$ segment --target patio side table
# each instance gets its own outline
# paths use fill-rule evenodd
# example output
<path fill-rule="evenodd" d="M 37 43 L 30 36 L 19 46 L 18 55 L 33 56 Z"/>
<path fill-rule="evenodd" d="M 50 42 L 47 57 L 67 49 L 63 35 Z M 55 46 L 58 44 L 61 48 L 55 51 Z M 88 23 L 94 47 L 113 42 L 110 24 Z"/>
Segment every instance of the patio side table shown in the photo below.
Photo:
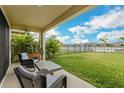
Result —
<path fill-rule="evenodd" d="M 47 69 L 48 71 L 48 73 L 52 74 L 56 71 L 63 69 L 62 66 L 59 65 L 54 63 L 51 61 L 45 61 L 41 60 L 35 64 L 39 71 L 43 69 Z"/>

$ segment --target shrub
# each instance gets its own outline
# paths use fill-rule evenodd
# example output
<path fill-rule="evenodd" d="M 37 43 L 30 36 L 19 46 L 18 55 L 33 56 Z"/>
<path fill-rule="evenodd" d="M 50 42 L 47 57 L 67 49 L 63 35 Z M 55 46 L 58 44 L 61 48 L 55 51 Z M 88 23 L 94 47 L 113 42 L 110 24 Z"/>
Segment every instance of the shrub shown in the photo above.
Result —
<path fill-rule="evenodd" d="M 60 41 L 56 39 L 56 36 L 51 36 L 51 37 L 47 39 L 45 46 L 46 46 L 46 54 L 47 58 L 52 59 L 50 58 L 54 58 L 57 54 L 58 53 L 59 53 L 61 45 Z"/>

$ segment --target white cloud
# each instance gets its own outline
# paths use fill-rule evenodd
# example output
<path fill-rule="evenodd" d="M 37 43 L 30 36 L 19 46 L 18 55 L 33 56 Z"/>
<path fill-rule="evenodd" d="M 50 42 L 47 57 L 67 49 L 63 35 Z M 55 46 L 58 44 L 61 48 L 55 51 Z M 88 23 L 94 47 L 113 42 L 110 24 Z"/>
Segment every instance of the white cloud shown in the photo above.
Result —
<path fill-rule="evenodd" d="M 76 27 L 69 28 L 69 31 L 73 33 L 78 33 L 76 34 L 81 33 L 79 32 L 84 30 L 84 28 L 80 26 L 79 26 L 74 26 Z"/>
<path fill-rule="evenodd" d="M 90 21 L 88 21 L 83 24 L 72 27 L 67 30 L 73 34 L 72 36 L 72 40 L 68 35 L 63 36 L 60 32 L 57 31 L 57 28 L 55 28 L 51 30 L 48 32 L 47 33 L 46 37 L 50 37 L 52 35 L 56 35 L 59 40 L 64 43 L 69 42 L 81 44 L 79 43 L 86 43 L 90 41 L 84 37 L 88 34 L 92 34 L 97 32 L 102 29 L 107 29 L 112 28 L 110 29 L 115 29 L 119 27 L 124 27 L 124 9 L 120 8 L 121 7 L 117 7 L 115 8 L 114 8 L 110 10 L 109 10 L 104 14 L 97 16 L 93 16 Z M 114 31 L 108 32 L 102 32 L 97 35 L 97 38 L 98 40 L 102 38 L 107 37 L 109 42 L 110 41 L 111 41 L 119 38 L 123 36 L 124 36 L 124 31 L 112 30 Z"/>
<path fill-rule="evenodd" d="M 102 28 L 112 28 L 123 27 L 124 25 L 124 15 L 123 17 L 124 13 L 124 9 L 119 8 L 121 7 L 116 7 L 116 8 L 111 10 L 104 14 L 100 16 L 94 16 L 91 21 L 85 23 L 85 26 L 87 26 L 95 28 L 97 30 L 98 28 L 98 30 Z"/>
<path fill-rule="evenodd" d="M 91 33 L 87 28 L 87 27 L 80 26 L 76 26 L 71 28 L 70 27 L 69 32 L 72 32 L 73 34 L 73 38 L 72 36 L 71 43 L 74 44 L 79 44 L 88 43 L 90 41 L 88 39 L 84 39 L 86 33 L 87 34 Z"/>
<path fill-rule="evenodd" d="M 70 39 L 70 37 L 66 35 L 64 36 L 58 36 L 57 38 L 60 42 L 64 43 L 68 43 L 68 39 Z"/>
<path fill-rule="evenodd" d="M 116 31 L 108 32 L 102 32 L 97 35 L 97 39 L 99 40 L 105 37 L 109 40 L 106 41 L 110 42 L 114 40 L 121 38 L 119 37 L 124 37 L 124 30 L 114 30 Z"/>
<path fill-rule="evenodd" d="M 75 26 L 75 27 L 69 28 L 69 32 L 72 32 L 73 33 L 73 38 L 71 39 L 71 41 L 73 44 L 83 44 L 83 43 L 88 43 L 89 42 L 89 40 L 85 38 L 85 36 L 86 34 L 91 34 L 97 32 L 97 31 L 93 30 L 93 28 L 90 28 L 90 29 L 84 26 Z M 91 30 L 92 29 L 92 30 Z"/>
<path fill-rule="evenodd" d="M 57 32 L 57 28 L 58 27 L 54 28 L 50 30 L 47 32 L 45 37 L 48 38 L 52 36 L 53 35 L 55 35 L 58 40 L 63 43 L 67 43 L 69 41 L 67 40 L 71 38 L 67 35 L 62 35 L 58 30 Z"/>
<path fill-rule="evenodd" d="M 47 38 L 52 36 L 53 35 L 57 36 L 60 35 L 60 32 L 57 31 L 57 27 L 55 28 L 54 28 L 50 30 L 47 32 L 46 33 L 45 37 Z"/>
<path fill-rule="evenodd" d="M 89 21 L 87 22 L 85 22 L 83 26 L 77 25 L 79 26 L 75 26 L 71 28 L 69 28 L 69 32 L 75 33 L 78 34 L 90 34 L 98 32 L 98 30 L 101 30 L 103 28 L 111 28 L 124 27 L 124 9 L 119 7 L 117 7 L 115 8 L 110 10 L 106 13 L 102 15 L 98 16 L 91 17 L 93 18 Z"/>
<path fill-rule="evenodd" d="M 87 39 L 82 39 L 81 43 L 88 43 L 90 41 Z"/>
<path fill-rule="evenodd" d="M 89 41 L 89 40 L 76 34 L 75 34 L 71 40 L 71 43 L 74 44 L 79 44 L 88 43 Z"/>
<path fill-rule="evenodd" d="M 94 27 L 81 26 L 77 25 L 79 26 L 77 26 L 70 28 L 69 27 L 69 32 L 75 33 L 78 34 L 89 34 L 97 32 L 97 30 L 96 32 Z"/>
<path fill-rule="evenodd" d="M 78 38 L 74 38 L 71 40 L 73 44 L 79 44 L 88 43 L 90 41 L 87 39 L 82 39 Z"/>
<path fill-rule="evenodd" d="M 82 37 L 85 38 L 86 34 L 90 34 L 95 33 L 102 29 L 114 29 L 120 27 L 124 27 L 124 8 L 119 7 L 115 7 L 117 8 L 114 8 L 110 10 L 104 14 L 103 14 L 99 16 L 93 16 L 90 21 L 85 22 L 84 25 L 80 26 L 82 25 L 79 25 L 69 28 L 69 32 L 72 32 L 74 35 L 72 41 L 75 43 L 89 42 L 88 39 L 82 39 Z M 98 40 L 102 38 L 107 38 L 109 42 L 110 41 L 111 41 L 119 38 L 123 36 L 124 36 L 124 31 L 118 31 L 116 30 L 115 32 L 115 30 L 111 32 L 102 32 L 97 35 L 97 38 Z"/>

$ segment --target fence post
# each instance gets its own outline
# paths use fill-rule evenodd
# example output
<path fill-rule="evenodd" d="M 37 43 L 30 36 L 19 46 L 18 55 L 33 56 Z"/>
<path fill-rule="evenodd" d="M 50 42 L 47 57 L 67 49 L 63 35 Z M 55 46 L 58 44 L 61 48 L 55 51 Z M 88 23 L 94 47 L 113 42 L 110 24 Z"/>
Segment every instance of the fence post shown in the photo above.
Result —
<path fill-rule="evenodd" d="M 69 54 L 69 45 L 67 45 L 67 54 Z"/>
<path fill-rule="evenodd" d="M 86 46 L 83 46 L 84 52 L 86 52 Z"/>
<path fill-rule="evenodd" d="M 74 47 L 74 54 L 76 52 L 75 49 L 75 44 Z"/>
<path fill-rule="evenodd" d="M 101 53 L 102 51 L 102 45 L 101 47 Z"/>
<path fill-rule="evenodd" d="M 96 45 L 94 51 L 96 52 Z"/>
<path fill-rule="evenodd" d="M 103 44 L 103 53 L 105 53 L 105 46 Z"/>
<path fill-rule="evenodd" d="M 81 51 L 81 44 L 80 46 L 80 53 Z"/>
<path fill-rule="evenodd" d="M 112 52 L 112 45 L 111 47 L 111 54 Z"/>
<path fill-rule="evenodd" d="M 89 51 L 89 45 L 87 45 L 88 53 Z"/>

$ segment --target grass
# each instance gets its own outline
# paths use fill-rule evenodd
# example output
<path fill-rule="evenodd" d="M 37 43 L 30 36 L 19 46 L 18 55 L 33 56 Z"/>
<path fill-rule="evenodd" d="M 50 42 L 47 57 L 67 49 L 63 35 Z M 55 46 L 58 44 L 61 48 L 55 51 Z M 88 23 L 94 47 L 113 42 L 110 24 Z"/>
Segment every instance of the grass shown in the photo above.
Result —
<path fill-rule="evenodd" d="M 124 87 L 124 54 L 120 53 L 102 53 L 84 52 L 86 53 L 82 53 L 68 54 L 62 55 L 58 57 L 54 60 L 55 62 L 56 63 L 62 66 L 63 66 L 64 69 L 71 73 L 88 82 L 97 87 L 103 87 L 110 88 L 117 87 L 121 88 Z"/>

